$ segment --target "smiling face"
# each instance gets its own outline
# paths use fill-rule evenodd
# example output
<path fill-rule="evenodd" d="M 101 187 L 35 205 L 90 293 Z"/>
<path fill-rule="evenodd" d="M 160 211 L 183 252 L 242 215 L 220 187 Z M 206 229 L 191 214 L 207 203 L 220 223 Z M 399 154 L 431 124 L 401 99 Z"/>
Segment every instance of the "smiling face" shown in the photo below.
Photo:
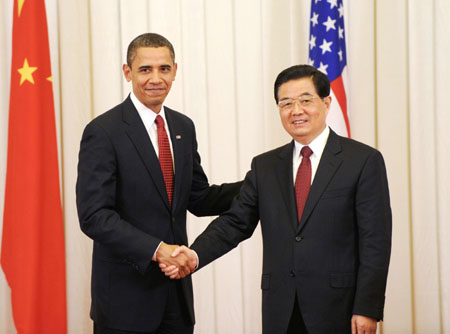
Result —
<path fill-rule="evenodd" d="M 136 50 L 136 54 L 132 62 L 131 67 L 125 64 L 123 66 L 123 70 L 126 80 L 132 82 L 133 92 L 139 101 L 156 113 L 160 112 L 163 103 L 171 88 L 172 83 L 175 79 L 177 68 L 177 64 L 173 62 L 169 49 L 166 47 L 141 47 Z"/>
<path fill-rule="evenodd" d="M 298 101 L 293 103 L 291 108 L 284 109 L 280 107 L 280 116 L 283 127 L 296 141 L 304 145 L 308 145 L 314 139 L 326 128 L 326 119 L 329 109 L 331 101 L 331 97 L 320 98 L 317 93 L 311 77 L 305 77 L 304 78 L 291 80 L 284 83 L 279 87 L 278 94 L 278 99 L 280 102 L 287 99 L 292 99 Z M 307 106 L 302 106 L 297 99 L 300 97 L 311 98 L 311 103 Z"/>

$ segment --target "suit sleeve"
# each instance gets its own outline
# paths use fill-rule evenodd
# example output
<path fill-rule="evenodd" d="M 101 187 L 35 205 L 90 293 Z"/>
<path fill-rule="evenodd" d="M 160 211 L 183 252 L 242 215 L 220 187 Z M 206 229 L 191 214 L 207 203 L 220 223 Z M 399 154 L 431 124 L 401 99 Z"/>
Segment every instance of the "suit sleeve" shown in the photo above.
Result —
<path fill-rule="evenodd" d="M 192 124 L 194 133 L 193 138 L 193 176 L 188 209 L 191 213 L 197 216 L 212 216 L 219 215 L 229 209 L 233 199 L 238 194 L 243 182 L 243 181 L 232 183 L 225 183 L 221 185 L 210 185 L 201 165 L 201 159 L 197 148 L 197 144 L 194 125 Z"/>
<path fill-rule="evenodd" d="M 386 285 L 391 248 L 392 219 L 387 178 L 385 166 L 382 156 L 377 150 L 369 156 L 360 176 L 356 192 L 356 215 L 358 232 L 359 258 L 359 265 L 353 314 L 363 315 L 382 320 L 383 314 Z"/>
<path fill-rule="evenodd" d="M 143 274 L 147 270 L 154 252 L 159 244 L 160 240 L 145 233 L 121 218 L 116 209 L 117 164 L 114 148 L 105 131 L 98 125 L 91 123 L 85 129 L 80 146 L 76 192 L 77 208 L 81 228 L 84 233 L 95 241 L 108 247 L 122 261 L 130 264 L 137 270 Z"/>
<path fill-rule="evenodd" d="M 252 163 L 252 170 L 247 173 L 245 180 L 239 194 L 233 201 L 230 209 L 211 223 L 197 238 L 191 246 L 192 249 L 196 251 L 199 258 L 199 269 L 203 267 L 236 247 L 242 241 L 249 238 L 253 233 L 259 220 L 258 195 L 256 184 L 256 174 L 253 168 L 254 163 Z"/>

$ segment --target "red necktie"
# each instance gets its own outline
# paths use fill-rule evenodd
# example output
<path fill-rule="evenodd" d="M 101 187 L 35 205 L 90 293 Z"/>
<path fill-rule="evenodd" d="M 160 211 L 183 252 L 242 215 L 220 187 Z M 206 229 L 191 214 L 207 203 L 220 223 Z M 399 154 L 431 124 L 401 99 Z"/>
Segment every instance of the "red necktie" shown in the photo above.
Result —
<path fill-rule="evenodd" d="M 301 150 L 302 160 L 297 172 L 295 183 L 295 189 L 297 208 L 298 218 L 298 222 L 300 222 L 311 185 L 311 174 L 312 176 L 310 156 L 313 152 L 308 146 L 304 146 Z"/>
<path fill-rule="evenodd" d="M 172 205 L 173 185 L 174 174 L 173 171 L 173 162 L 168 138 L 167 133 L 164 127 L 164 122 L 163 118 L 158 114 L 155 120 L 157 127 L 158 140 L 159 152 L 159 159 L 162 172 L 166 187 L 167 194 L 168 196 L 169 204 Z"/>

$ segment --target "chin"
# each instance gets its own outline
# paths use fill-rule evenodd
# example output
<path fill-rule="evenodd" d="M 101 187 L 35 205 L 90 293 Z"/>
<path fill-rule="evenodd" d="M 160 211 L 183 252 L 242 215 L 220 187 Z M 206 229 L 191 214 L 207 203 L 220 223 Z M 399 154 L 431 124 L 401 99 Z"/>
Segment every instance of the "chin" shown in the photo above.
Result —
<path fill-rule="evenodd" d="M 309 138 L 309 134 L 307 133 L 295 133 L 293 137 L 298 141 L 301 142 L 299 141 L 304 141 Z"/>
<path fill-rule="evenodd" d="M 164 99 L 149 99 L 146 101 L 148 105 L 158 105 L 163 103 Z"/>
<path fill-rule="evenodd" d="M 294 137 L 299 138 L 304 138 L 308 136 L 309 134 L 308 132 L 304 131 L 297 131 L 293 133 L 294 135 Z"/>

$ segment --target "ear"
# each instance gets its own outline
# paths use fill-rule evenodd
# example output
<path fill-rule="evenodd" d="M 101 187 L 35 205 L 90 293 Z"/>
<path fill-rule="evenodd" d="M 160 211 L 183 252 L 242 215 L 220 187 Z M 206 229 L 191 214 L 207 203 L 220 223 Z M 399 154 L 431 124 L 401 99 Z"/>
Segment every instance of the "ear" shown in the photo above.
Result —
<path fill-rule="evenodd" d="M 177 67 L 177 63 L 174 63 L 174 72 L 173 81 L 175 81 L 177 71 L 178 65 Z"/>
<path fill-rule="evenodd" d="M 131 81 L 131 69 L 127 64 L 123 64 L 123 70 L 124 76 L 128 83 L 129 82 Z"/>
<path fill-rule="evenodd" d="M 326 97 L 323 100 L 326 106 L 327 110 L 329 110 L 331 103 L 332 99 L 331 95 Z"/>

